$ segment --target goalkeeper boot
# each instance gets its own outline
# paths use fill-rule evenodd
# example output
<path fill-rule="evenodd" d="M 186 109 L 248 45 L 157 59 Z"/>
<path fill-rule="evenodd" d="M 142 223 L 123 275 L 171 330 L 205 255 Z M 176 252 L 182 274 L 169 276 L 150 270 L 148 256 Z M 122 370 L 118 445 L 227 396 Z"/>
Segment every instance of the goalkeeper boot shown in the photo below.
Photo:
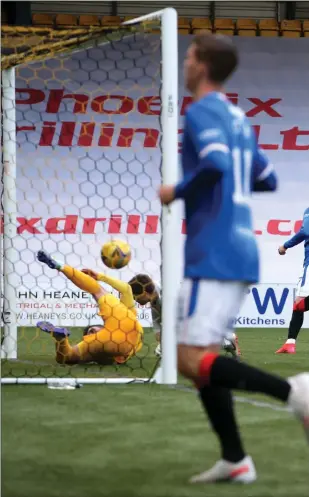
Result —
<path fill-rule="evenodd" d="M 278 354 L 295 354 L 296 352 L 296 344 L 294 343 L 285 343 L 283 346 L 278 349 L 275 353 Z"/>
<path fill-rule="evenodd" d="M 66 337 L 70 336 L 70 332 L 68 329 L 54 326 L 52 323 L 45 321 L 41 321 L 43 322 L 38 322 L 36 326 L 43 331 L 51 335 L 56 339 L 62 339 Z"/>
<path fill-rule="evenodd" d="M 288 404 L 292 409 L 297 418 L 300 420 L 304 428 L 308 443 L 309 445 L 309 373 L 302 373 L 287 379 L 291 387 L 288 399 Z"/>
<path fill-rule="evenodd" d="M 190 479 L 190 483 L 205 483 L 228 482 L 236 482 L 246 484 L 251 483 L 255 481 L 257 477 L 255 467 L 251 457 L 247 455 L 245 458 L 237 463 L 233 463 L 225 460 L 219 460 L 211 469 L 193 477 Z"/>
<path fill-rule="evenodd" d="M 42 250 L 40 250 L 37 254 L 37 258 L 40 262 L 45 263 L 49 267 L 52 269 L 60 269 L 61 267 L 61 263 L 58 262 L 54 259 L 46 252 Z"/>

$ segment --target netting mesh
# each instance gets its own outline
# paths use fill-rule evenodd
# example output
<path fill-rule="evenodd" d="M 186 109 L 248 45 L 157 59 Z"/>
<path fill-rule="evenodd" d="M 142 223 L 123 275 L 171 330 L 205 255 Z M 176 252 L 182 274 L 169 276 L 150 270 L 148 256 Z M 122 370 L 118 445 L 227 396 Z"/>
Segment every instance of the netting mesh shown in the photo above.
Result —
<path fill-rule="evenodd" d="M 17 298 L 17 360 L 3 360 L 2 376 L 115 376 L 149 376 L 155 365 L 154 349 L 156 345 L 149 306 L 137 308 L 138 318 L 145 331 L 141 344 L 131 337 L 136 325 L 126 327 L 123 323 L 133 316 L 122 316 L 123 310 L 111 307 L 111 314 L 107 328 L 101 356 L 96 353 L 87 358 L 87 364 L 59 365 L 56 361 L 60 342 L 36 326 L 38 321 L 49 321 L 55 326 L 67 327 L 71 334 L 67 341 L 72 345 L 84 342 L 89 325 L 102 325 L 97 304 L 88 292 L 76 286 L 68 278 L 38 261 L 36 255 L 39 250 L 43 250 L 76 269 L 87 268 L 127 281 L 139 273 L 149 274 L 154 281 L 160 281 L 161 250 L 160 206 L 155 194 L 161 181 L 160 118 L 160 37 L 141 33 L 129 33 L 112 40 L 96 41 L 89 48 L 16 67 L 17 175 L 17 232 L 10 241 L 10 271 Z M 112 271 L 103 266 L 100 257 L 101 245 L 112 238 L 119 238 L 128 242 L 134 255 L 129 266 L 119 271 Z M 111 342 L 118 347 L 112 356 L 106 356 L 106 346 L 111 347 Z M 61 351 L 64 363 L 68 352 Z M 114 360 L 120 353 L 124 360 Z M 110 291 L 111 287 L 103 283 L 103 287 Z M 2 313 L 2 325 L 6 316 Z"/>

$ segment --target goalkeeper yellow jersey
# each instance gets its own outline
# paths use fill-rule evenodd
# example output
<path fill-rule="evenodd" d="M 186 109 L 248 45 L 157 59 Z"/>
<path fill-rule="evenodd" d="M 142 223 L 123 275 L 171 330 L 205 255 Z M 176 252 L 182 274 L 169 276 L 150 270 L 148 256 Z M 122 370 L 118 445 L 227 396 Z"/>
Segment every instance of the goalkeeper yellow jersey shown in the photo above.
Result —
<path fill-rule="evenodd" d="M 104 294 L 98 301 L 99 311 L 98 313 L 104 321 L 104 327 L 106 331 L 110 333 L 110 340 L 117 344 L 122 350 L 128 344 L 131 349 L 126 359 L 123 357 L 118 357 L 118 362 L 123 362 L 136 353 L 142 347 L 143 333 L 143 329 L 137 318 L 137 313 L 131 287 L 129 284 L 99 273 L 98 280 L 105 282 L 120 292 L 120 299 L 111 294 Z"/>

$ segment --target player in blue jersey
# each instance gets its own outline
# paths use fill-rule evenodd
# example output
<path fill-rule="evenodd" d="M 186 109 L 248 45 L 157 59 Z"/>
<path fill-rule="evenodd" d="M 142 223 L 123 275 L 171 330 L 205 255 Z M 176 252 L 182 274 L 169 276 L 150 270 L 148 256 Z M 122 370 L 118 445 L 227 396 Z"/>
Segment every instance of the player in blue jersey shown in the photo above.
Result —
<path fill-rule="evenodd" d="M 192 483 L 202 482 L 233 481 L 249 483 L 257 479 L 253 460 L 245 453 L 235 418 L 231 391 L 235 389 L 268 394 L 288 404 L 303 423 L 309 438 L 309 375 L 305 373 L 286 380 L 272 375 L 228 357 L 219 355 L 222 340 L 233 331 L 233 324 L 250 284 L 259 281 L 259 258 L 256 240 L 253 232 L 249 199 L 252 191 L 275 191 L 277 182 L 273 167 L 259 149 L 252 129 L 243 111 L 229 102 L 223 92 L 223 84 L 236 68 L 238 55 L 230 39 L 217 35 L 199 34 L 193 41 L 187 52 L 184 67 L 186 84 L 193 97 L 193 104 L 186 110 L 182 155 L 183 179 L 178 185 L 162 185 L 159 194 L 162 203 L 168 205 L 176 199 L 183 199 L 185 204 L 187 235 L 185 250 L 185 272 L 179 300 L 178 333 L 178 364 L 179 372 L 191 379 L 199 390 L 201 400 L 220 442 L 223 457 L 211 469 L 191 479 Z"/>
<path fill-rule="evenodd" d="M 304 320 L 304 312 L 309 311 L 309 208 L 307 208 L 304 213 L 302 225 L 299 232 L 281 246 L 278 249 L 280 255 L 285 255 L 287 250 L 303 242 L 304 242 L 304 249 L 305 253 L 304 257 L 303 272 L 299 279 L 296 294 L 296 298 L 293 307 L 292 317 L 290 322 L 287 341 L 283 346 L 276 351 L 277 354 L 283 353 L 296 354 L 296 341 Z"/>

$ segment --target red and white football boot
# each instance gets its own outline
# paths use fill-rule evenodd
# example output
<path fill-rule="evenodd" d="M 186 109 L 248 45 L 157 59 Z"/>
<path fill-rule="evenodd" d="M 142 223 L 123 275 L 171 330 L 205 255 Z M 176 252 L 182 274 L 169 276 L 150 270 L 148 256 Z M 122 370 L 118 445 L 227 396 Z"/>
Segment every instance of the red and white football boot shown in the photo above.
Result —
<path fill-rule="evenodd" d="M 278 354 L 295 354 L 296 352 L 296 344 L 294 343 L 285 343 L 283 346 L 278 349 L 275 353 Z"/>

